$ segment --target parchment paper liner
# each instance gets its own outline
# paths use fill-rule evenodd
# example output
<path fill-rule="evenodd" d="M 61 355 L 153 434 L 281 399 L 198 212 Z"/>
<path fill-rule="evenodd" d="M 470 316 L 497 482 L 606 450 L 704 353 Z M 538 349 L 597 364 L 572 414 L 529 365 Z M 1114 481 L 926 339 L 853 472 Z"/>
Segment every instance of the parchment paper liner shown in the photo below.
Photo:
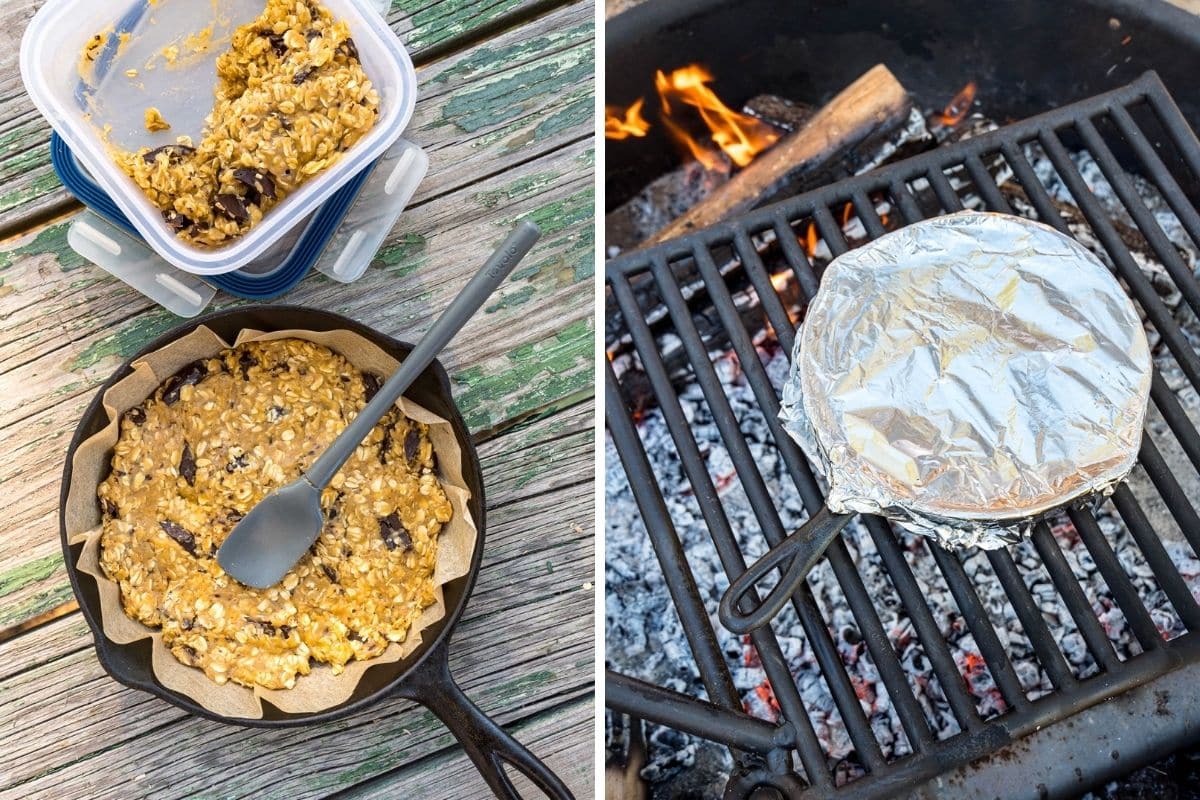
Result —
<path fill-rule="evenodd" d="M 105 576 L 99 564 L 100 512 L 96 491 L 109 466 L 121 415 L 150 396 L 165 379 L 196 359 L 211 357 L 229 345 L 205 325 L 134 363 L 132 373 L 112 386 L 101 400 L 110 420 L 103 430 L 84 441 L 75 452 L 65 515 L 67 533 L 71 544 L 85 543 L 76 567 L 97 579 L 104 635 L 121 645 L 147 638 L 152 639 L 152 666 L 155 677 L 166 687 L 187 696 L 214 713 L 231 717 L 262 718 L 264 699 L 286 713 L 311 713 L 333 707 L 349 699 L 367 668 L 404 659 L 421 644 L 421 631 L 441 619 L 446 612 L 441 586 L 468 573 L 478 533 L 466 504 L 470 495 L 462 475 L 462 453 L 450 422 L 403 398 L 396 404 L 410 418 L 430 425 L 430 437 L 439 462 L 441 483 L 453 508 L 453 517 L 439 533 L 434 579 L 436 600 L 415 620 L 404 642 L 390 644 L 379 657 L 366 661 L 351 660 L 337 677 L 327 665 L 314 662 L 311 674 L 298 677 L 295 687 L 287 690 L 253 689 L 231 683 L 218 685 L 201 671 L 178 661 L 163 642 L 161 632 L 132 619 L 122 610 L 118 585 Z M 347 330 L 324 332 L 289 330 L 266 333 L 244 328 L 234 344 L 296 337 L 321 344 L 346 357 L 358 369 L 386 376 L 392 374 L 400 363 L 370 341 Z"/>

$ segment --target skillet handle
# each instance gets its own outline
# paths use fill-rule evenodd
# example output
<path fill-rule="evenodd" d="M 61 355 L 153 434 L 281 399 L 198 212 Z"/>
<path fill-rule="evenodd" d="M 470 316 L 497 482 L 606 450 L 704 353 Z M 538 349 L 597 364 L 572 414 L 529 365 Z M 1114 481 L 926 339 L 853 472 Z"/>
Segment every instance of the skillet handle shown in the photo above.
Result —
<path fill-rule="evenodd" d="M 492 791 L 503 800 L 523 800 L 504 769 L 505 765 L 516 768 L 552 800 L 575 800 L 570 791 L 550 769 L 474 704 L 454 681 L 448 667 L 446 643 L 442 641 L 399 689 L 398 693 L 427 707 L 437 715 L 460 743 Z"/>
<path fill-rule="evenodd" d="M 770 622 L 798 589 L 824 551 L 852 518 L 853 514 L 835 514 L 825 506 L 801 527 L 759 559 L 730 585 L 719 604 L 719 616 L 726 629 L 738 634 L 746 634 Z M 757 602 L 757 594 L 754 590 L 758 583 L 786 562 L 790 562 L 779 582 L 762 602 Z"/>

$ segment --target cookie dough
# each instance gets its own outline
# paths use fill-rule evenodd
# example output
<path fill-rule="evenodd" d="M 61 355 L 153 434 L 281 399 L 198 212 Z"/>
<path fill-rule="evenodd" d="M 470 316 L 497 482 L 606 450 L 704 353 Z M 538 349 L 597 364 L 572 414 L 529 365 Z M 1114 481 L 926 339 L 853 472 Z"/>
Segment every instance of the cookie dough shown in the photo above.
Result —
<path fill-rule="evenodd" d="M 119 585 L 124 612 L 148 626 L 161 628 L 164 642 L 179 661 L 203 670 L 215 682 L 288 689 L 316 663 L 328 664 L 336 675 L 349 660 L 378 657 L 390 643 L 403 641 L 417 615 L 435 600 L 433 576 L 439 532 L 453 514 L 441 484 L 427 426 L 411 421 L 396 409 L 389 412 L 330 483 L 320 500 L 328 521 L 310 552 L 274 588 L 249 589 L 228 576 L 214 559 L 218 548 L 237 521 L 270 491 L 299 477 L 382 385 L 380 378 L 360 372 L 340 355 L 307 340 L 287 339 L 245 344 L 188 366 L 164 382 L 148 400 L 123 415 L 108 477 L 97 489 L 103 517 L 100 551 L 101 569 Z"/>
<path fill-rule="evenodd" d="M 114 159 L 162 212 L 166 223 L 186 242 L 201 247 L 220 247 L 246 233 L 285 197 L 333 163 L 372 128 L 379 112 L 379 97 L 363 69 L 348 26 L 312 0 L 269 0 L 258 19 L 234 31 L 230 48 L 218 58 L 215 104 L 199 142 L 181 136 L 175 144 L 132 152 L 114 149 Z"/>

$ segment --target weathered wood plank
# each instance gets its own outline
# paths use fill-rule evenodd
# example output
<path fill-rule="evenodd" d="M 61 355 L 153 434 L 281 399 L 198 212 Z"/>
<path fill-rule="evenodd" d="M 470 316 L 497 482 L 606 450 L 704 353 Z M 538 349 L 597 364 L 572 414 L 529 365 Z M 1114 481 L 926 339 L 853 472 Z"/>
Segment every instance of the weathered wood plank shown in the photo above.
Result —
<path fill-rule="evenodd" d="M 0 682 L 0 736 L 12 744 L 0 752 L 0 798 L 40 796 L 53 791 L 56 796 L 102 796 L 121 791 L 157 796 L 258 796 L 319 797 L 443 750 L 451 739 L 431 715 L 405 701 L 389 700 L 348 720 L 295 731 L 260 731 L 220 725 L 186 715 L 139 692 L 125 689 L 106 677 L 89 648 L 34 665 Z M 488 548 L 477 589 L 452 644 L 451 664 L 465 689 L 485 710 L 507 723 L 591 694 L 594 589 L 586 588 L 593 575 L 592 492 L 570 487 L 500 508 L 491 514 Z M 538 541 L 530 545 L 530 531 L 538 531 Z M 5 643 L 0 653 L 12 650 L 16 643 Z"/>
<path fill-rule="evenodd" d="M 510 732 L 534 752 L 560 777 L 577 798 L 593 798 L 595 780 L 592 717 L 595 709 L 593 697 L 555 709 L 510 727 Z M 453 751 L 435 755 L 408 769 L 381 776 L 340 796 L 355 800 L 381 800 L 385 798 L 449 796 L 451 786 L 455 800 L 490 800 L 494 797 L 474 775 L 471 763 Z M 531 782 L 519 774 L 512 779 L 522 798 L 533 798 L 542 796 Z"/>
<path fill-rule="evenodd" d="M 578 65 L 592 58 L 590 10 L 579 3 L 443 62 L 428 74 L 431 90 L 417 117 L 435 162 L 425 201 L 408 214 L 366 278 L 350 288 L 313 276 L 287 300 L 341 311 L 404 338 L 415 340 L 513 220 L 530 215 L 548 232 L 516 277 L 450 350 L 445 359 L 456 379 L 456 392 L 473 428 L 484 434 L 525 414 L 568 405 L 592 394 L 590 281 L 593 249 L 590 122 L 539 135 L 540 121 L 565 114 L 575 103 L 560 96 L 591 91 L 591 77 L 580 75 Z M 0 394 L 0 444 L 11 456 L 0 466 L 1 510 L 11 527 L 0 555 L 0 627 L 29 618 L 70 599 L 57 562 L 54 534 L 61 456 L 74 425 L 94 389 L 121 359 L 177 320 L 69 252 L 63 222 L 0 246 L 0 320 L 0 383 L 13 389 Z M 471 100 L 494 101 L 521 82 L 539 85 L 542 98 L 493 109 L 485 123 L 475 118 Z M 474 185 L 467 164 L 496 174 Z"/>
<path fill-rule="evenodd" d="M 0 8 L 0 188 L 0 230 L 15 230 L 33 219 L 74 204 L 55 176 L 49 162 L 49 127 L 25 94 L 18 67 L 19 41 L 29 21 L 45 0 L 7 0 Z M 523 20 L 556 4 L 547 0 L 396 0 L 388 17 L 390 25 L 406 44 L 416 64 L 421 65 L 494 29 Z"/>
<path fill-rule="evenodd" d="M 7 509 L 14 524 L 4 538 L 5 545 L 0 550 L 0 629 L 16 625 L 73 598 L 62 562 L 58 536 L 57 502 L 61 455 L 58 448 L 47 442 L 29 468 L 41 472 L 40 490 Z M 489 508 L 518 501 L 542 492 L 590 481 L 593 469 L 593 437 L 590 425 L 593 404 L 588 400 L 566 414 L 539 420 L 513 434 L 519 441 L 510 444 L 508 435 L 498 437 L 479 447 Z M 29 525 L 22 522 L 28 515 L 34 516 Z M 45 509 L 40 514 L 32 509 L 38 505 Z"/>

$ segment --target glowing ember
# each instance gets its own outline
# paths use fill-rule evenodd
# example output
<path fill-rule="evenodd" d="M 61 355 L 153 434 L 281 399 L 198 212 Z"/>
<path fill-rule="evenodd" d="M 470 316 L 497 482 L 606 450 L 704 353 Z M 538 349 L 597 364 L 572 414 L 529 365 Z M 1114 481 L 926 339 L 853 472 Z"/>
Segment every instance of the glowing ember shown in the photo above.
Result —
<path fill-rule="evenodd" d="M 626 109 L 622 109 L 618 106 L 605 106 L 605 137 L 609 139 L 621 140 L 631 137 L 645 137 L 651 125 L 642 117 L 641 113 L 644 103 L 644 99 L 640 98 Z"/>
<path fill-rule="evenodd" d="M 951 127 L 960 123 L 967 115 L 975 99 L 977 87 L 976 82 L 972 80 L 965 85 L 952 99 L 943 110 L 939 116 L 939 120 L 943 126 Z"/>
<path fill-rule="evenodd" d="M 841 221 L 842 227 L 845 228 L 848 224 L 851 217 L 854 211 L 854 207 L 852 203 L 848 202 L 844 205 Z"/>
<path fill-rule="evenodd" d="M 788 271 L 785 270 L 771 275 L 770 280 L 776 292 L 781 292 L 787 287 L 790 281 L 790 276 Z"/>
<path fill-rule="evenodd" d="M 708 169 L 724 169 L 723 160 L 718 152 L 699 143 L 672 119 L 672 104 L 676 102 L 695 107 L 711 133 L 711 140 L 738 166 L 747 166 L 756 155 L 776 142 L 781 134 L 769 125 L 757 119 L 736 112 L 726 106 L 706 84 L 713 80 L 713 76 L 697 64 L 672 71 L 669 75 L 660 70 L 656 75 L 656 87 L 660 97 L 664 124 L 673 137 Z"/>

